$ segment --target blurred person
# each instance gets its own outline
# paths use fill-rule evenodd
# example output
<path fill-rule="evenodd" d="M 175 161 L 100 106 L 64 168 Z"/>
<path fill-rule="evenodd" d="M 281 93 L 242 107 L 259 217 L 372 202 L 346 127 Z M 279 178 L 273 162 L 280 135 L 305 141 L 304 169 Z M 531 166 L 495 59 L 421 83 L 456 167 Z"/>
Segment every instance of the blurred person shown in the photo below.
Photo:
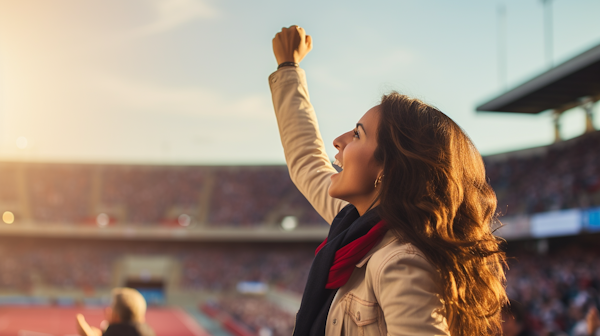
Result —
<path fill-rule="evenodd" d="M 502 336 L 529 336 L 533 334 L 527 329 L 526 324 L 526 313 L 524 307 L 519 303 L 511 299 L 509 303 L 502 308 L 501 314 L 502 318 Z"/>
<path fill-rule="evenodd" d="M 339 136 L 333 143 L 338 152 L 335 164 L 343 169 L 338 173 L 329 160 L 319 131 L 317 119 L 309 98 L 305 74 L 298 64 L 312 48 L 312 38 L 299 26 L 284 28 L 273 38 L 273 49 L 279 68 L 268 78 L 280 135 L 291 179 L 320 215 L 331 225 L 328 237 L 317 249 L 296 319 L 293 336 L 352 335 L 485 335 L 501 333 L 501 308 L 507 300 L 504 285 L 505 254 L 499 249 L 500 241 L 492 234 L 491 225 L 495 218 L 496 196 L 486 180 L 482 158 L 467 136 L 454 121 L 434 107 L 395 92 L 383 96 L 381 103 L 367 111 L 352 130 Z"/>
<path fill-rule="evenodd" d="M 589 310 L 586 316 L 587 332 L 588 336 L 600 336 L 600 315 L 597 308 L 592 306 Z"/>
<path fill-rule="evenodd" d="M 80 336 L 156 336 L 151 327 L 145 323 L 146 302 L 142 295 L 136 290 L 131 288 L 117 288 L 112 291 L 111 305 L 105 309 L 105 315 L 106 319 L 102 324 L 107 326 L 104 331 L 98 328 L 89 325 L 81 313 L 76 316 L 77 329 Z"/>
<path fill-rule="evenodd" d="M 576 323 L 573 329 L 572 336 L 600 336 L 600 317 L 597 307 L 591 306 L 588 310 L 586 315 L 584 319 Z"/>

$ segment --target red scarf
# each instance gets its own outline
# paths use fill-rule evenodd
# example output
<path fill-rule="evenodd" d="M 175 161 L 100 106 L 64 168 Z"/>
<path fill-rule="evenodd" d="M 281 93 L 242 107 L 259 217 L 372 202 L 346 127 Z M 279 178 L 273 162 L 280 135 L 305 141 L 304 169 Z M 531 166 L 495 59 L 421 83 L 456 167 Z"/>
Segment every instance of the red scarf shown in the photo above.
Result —
<path fill-rule="evenodd" d="M 328 289 L 334 289 L 342 287 L 349 279 L 357 263 L 374 247 L 380 242 L 387 230 L 384 221 L 381 220 L 363 236 L 347 244 L 336 251 L 333 263 L 329 270 L 328 281 L 326 287 Z M 315 252 L 315 256 L 327 243 L 327 237 L 318 247 Z"/>

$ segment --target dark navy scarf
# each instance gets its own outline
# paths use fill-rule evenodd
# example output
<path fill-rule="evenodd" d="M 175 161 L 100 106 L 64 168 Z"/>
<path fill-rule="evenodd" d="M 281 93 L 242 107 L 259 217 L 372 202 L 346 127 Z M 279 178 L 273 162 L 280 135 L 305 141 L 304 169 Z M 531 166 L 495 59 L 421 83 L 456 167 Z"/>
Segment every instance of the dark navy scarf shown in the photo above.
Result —
<path fill-rule="evenodd" d="M 333 221 L 330 228 L 326 243 L 317 254 L 312 264 L 297 316 L 293 336 L 324 336 L 326 323 L 330 307 L 338 289 L 326 289 L 330 269 L 332 265 L 337 251 L 341 248 L 366 235 L 380 220 L 375 208 L 360 216 L 354 205 L 347 205 L 338 214 Z"/>

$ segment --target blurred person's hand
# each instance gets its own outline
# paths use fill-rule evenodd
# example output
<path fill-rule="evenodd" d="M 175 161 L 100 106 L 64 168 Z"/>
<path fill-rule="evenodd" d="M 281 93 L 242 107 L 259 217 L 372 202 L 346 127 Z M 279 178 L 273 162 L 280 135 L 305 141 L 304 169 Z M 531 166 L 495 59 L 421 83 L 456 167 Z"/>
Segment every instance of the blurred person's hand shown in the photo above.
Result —
<path fill-rule="evenodd" d="M 600 328 L 600 316 L 598 311 L 595 307 L 591 307 L 586 316 L 586 319 L 588 335 L 595 335 L 596 331 Z"/>
<path fill-rule="evenodd" d="M 99 329 L 95 327 L 90 326 L 87 322 L 82 314 L 76 314 L 76 319 L 77 331 L 80 336 L 102 336 L 102 331 Z"/>
<path fill-rule="evenodd" d="M 312 39 L 310 35 L 306 35 L 304 29 L 295 25 L 293 25 L 288 28 L 282 28 L 281 32 L 277 33 L 273 40 L 273 51 L 278 64 L 289 62 L 300 63 L 305 56 L 312 50 Z"/>

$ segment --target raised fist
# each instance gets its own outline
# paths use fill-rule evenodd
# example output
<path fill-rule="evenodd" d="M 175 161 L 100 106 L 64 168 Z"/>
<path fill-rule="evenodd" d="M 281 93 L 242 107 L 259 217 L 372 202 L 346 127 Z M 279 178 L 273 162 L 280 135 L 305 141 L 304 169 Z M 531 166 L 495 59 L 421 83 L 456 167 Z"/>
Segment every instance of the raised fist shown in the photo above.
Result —
<path fill-rule="evenodd" d="M 308 54 L 312 48 L 312 39 L 310 35 L 306 35 L 304 29 L 295 25 L 293 25 L 288 28 L 282 28 L 281 32 L 277 33 L 273 40 L 273 50 L 278 64 L 286 62 L 291 62 L 300 63 L 303 58 Z"/>

